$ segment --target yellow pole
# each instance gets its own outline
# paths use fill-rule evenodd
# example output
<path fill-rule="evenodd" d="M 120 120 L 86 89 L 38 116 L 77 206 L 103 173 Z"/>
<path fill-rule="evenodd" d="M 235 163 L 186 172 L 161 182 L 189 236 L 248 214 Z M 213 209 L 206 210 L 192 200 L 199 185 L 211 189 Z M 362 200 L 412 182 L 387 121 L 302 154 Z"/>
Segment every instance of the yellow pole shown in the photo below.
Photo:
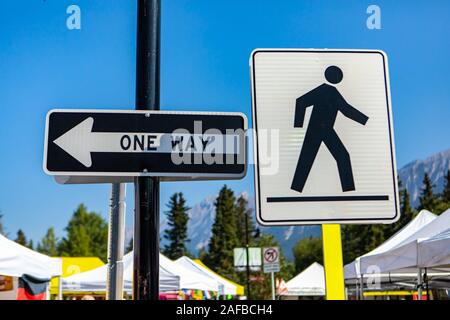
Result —
<path fill-rule="evenodd" d="M 342 253 L 340 225 L 336 224 L 323 224 L 322 227 L 323 251 L 325 272 L 326 294 L 326 300 L 345 300 L 344 283 L 344 277 Z"/>

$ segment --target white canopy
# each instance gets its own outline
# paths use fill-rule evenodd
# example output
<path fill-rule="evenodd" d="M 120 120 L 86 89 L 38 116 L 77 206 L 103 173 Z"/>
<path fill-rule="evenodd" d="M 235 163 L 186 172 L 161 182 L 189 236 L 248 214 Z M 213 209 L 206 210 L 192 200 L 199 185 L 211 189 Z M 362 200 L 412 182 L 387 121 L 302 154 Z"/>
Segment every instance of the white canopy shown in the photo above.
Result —
<path fill-rule="evenodd" d="M 441 233 L 435 236 L 429 238 L 419 243 L 419 252 L 418 256 L 419 266 L 424 268 L 429 267 L 443 267 L 450 268 L 450 226 L 448 229 Z"/>
<path fill-rule="evenodd" d="M 449 209 L 402 241 L 394 247 L 386 251 L 361 258 L 360 263 L 361 270 L 365 270 L 370 266 L 376 266 L 380 273 L 396 270 L 405 270 L 408 268 L 416 268 L 420 267 L 419 264 L 418 251 L 419 243 L 425 239 L 435 236 L 449 228 L 450 224 L 450 209 Z"/>
<path fill-rule="evenodd" d="M 217 284 L 209 278 L 203 277 L 180 266 L 166 257 L 160 254 L 160 292 L 173 292 L 182 289 L 192 289 L 217 291 Z M 96 269 L 81 273 L 62 279 L 63 291 L 90 292 L 102 292 L 106 291 L 107 270 L 108 266 L 104 265 Z M 133 251 L 124 256 L 124 289 L 127 293 L 132 291 L 133 273 Z"/>
<path fill-rule="evenodd" d="M 100 267 L 81 273 L 70 276 L 62 279 L 62 286 L 63 292 L 71 291 L 80 292 L 106 292 L 107 271 L 108 265 L 104 265 Z M 179 290 L 180 281 L 179 276 L 167 270 L 164 266 L 160 265 L 160 292 L 171 292 Z M 132 292 L 133 273 L 133 254 L 132 252 L 125 255 L 123 260 L 124 280 L 124 291 L 130 293 Z"/>
<path fill-rule="evenodd" d="M 0 235 L 0 275 L 19 277 L 25 274 L 40 279 L 50 279 L 54 277 L 62 275 L 62 261 L 58 258 L 52 258 L 40 253 L 34 251 L 6 238 L 2 235 Z"/>
<path fill-rule="evenodd" d="M 373 265 L 375 264 L 362 264 L 361 266 L 362 261 L 366 261 L 372 256 L 378 255 L 388 251 L 397 246 L 403 242 L 432 221 L 436 219 L 436 215 L 426 210 L 422 210 L 416 217 L 400 230 L 387 240 L 379 246 L 373 250 L 356 259 L 356 260 L 351 263 L 346 265 L 344 268 L 345 279 L 354 279 L 359 277 L 361 273 L 367 273 L 367 266 Z M 366 265 L 366 268 L 362 267 Z"/>
<path fill-rule="evenodd" d="M 192 289 L 212 291 L 218 291 L 218 283 L 213 279 L 209 277 L 192 271 L 178 264 L 164 256 L 160 254 L 160 265 L 165 267 L 171 272 L 178 275 L 180 278 L 180 289 Z"/>
<path fill-rule="evenodd" d="M 302 296 L 324 296 L 326 291 L 325 290 L 325 279 L 324 270 L 323 266 L 316 262 L 315 262 L 295 277 L 286 283 L 287 291 L 281 295 Z"/>
<path fill-rule="evenodd" d="M 183 256 L 176 260 L 175 262 L 185 268 L 191 271 L 202 275 L 212 279 L 216 282 L 220 292 L 226 295 L 237 295 L 237 286 L 231 283 L 205 267 L 189 258 L 190 257 Z"/>

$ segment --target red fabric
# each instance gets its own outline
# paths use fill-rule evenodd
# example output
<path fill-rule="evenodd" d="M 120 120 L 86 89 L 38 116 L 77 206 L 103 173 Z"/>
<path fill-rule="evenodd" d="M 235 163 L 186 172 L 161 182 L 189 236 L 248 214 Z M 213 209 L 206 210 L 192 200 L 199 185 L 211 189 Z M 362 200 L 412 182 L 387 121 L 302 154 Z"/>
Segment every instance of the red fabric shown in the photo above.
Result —
<path fill-rule="evenodd" d="M 32 295 L 34 294 L 28 292 L 23 288 L 18 288 L 17 293 L 17 300 L 46 300 L 46 292 L 35 295 Z"/>
<path fill-rule="evenodd" d="M 32 277 L 28 275 L 24 275 L 18 279 L 17 300 L 46 300 L 46 293 L 49 280 L 43 279 L 39 279 Z"/>

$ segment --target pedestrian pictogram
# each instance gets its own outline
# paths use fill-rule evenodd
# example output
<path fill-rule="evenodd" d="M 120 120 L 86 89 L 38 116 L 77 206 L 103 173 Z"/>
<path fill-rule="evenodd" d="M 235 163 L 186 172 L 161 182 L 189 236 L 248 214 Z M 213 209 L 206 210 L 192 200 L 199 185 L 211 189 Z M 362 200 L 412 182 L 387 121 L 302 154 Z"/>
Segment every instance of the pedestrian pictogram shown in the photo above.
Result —
<path fill-rule="evenodd" d="M 302 192 L 311 169 L 320 147 L 322 143 L 326 146 L 336 161 L 339 172 L 341 185 L 344 192 L 355 190 L 355 186 L 350 157 L 349 153 L 342 142 L 334 129 L 334 125 L 339 111 L 346 117 L 363 125 L 367 123 L 368 117 L 349 104 L 339 92 L 335 86 L 325 83 L 299 97 L 296 101 L 294 127 L 302 128 L 304 124 L 305 113 L 307 108 L 314 106 L 312 112 L 293 179 L 291 189 Z M 343 72 L 338 66 L 329 66 L 325 71 L 325 77 L 328 82 L 332 84 L 338 84 L 343 79 Z"/>

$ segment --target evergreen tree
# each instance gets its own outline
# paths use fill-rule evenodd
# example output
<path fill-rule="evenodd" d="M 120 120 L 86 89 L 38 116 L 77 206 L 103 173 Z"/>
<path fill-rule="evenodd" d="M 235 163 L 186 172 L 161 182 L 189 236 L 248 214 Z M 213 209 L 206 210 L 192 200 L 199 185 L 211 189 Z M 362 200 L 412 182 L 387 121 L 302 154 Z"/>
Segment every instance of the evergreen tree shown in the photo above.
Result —
<path fill-rule="evenodd" d="M 67 234 L 60 242 L 58 246 L 58 251 L 61 256 L 71 256 L 75 257 L 80 256 L 96 256 L 106 262 L 107 256 L 108 225 L 102 216 L 94 212 L 88 212 L 86 208 L 82 203 L 74 213 L 65 230 Z"/>
<path fill-rule="evenodd" d="M 34 250 L 34 244 L 32 239 L 30 239 L 27 246 L 29 249 Z"/>
<path fill-rule="evenodd" d="M 351 224 L 342 226 L 342 236 L 343 256 L 344 264 L 352 262 L 356 258 L 360 256 L 373 249 L 371 246 L 373 245 L 372 234 L 372 225 L 349 225 Z"/>
<path fill-rule="evenodd" d="M 237 199 L 236 204 L 236 231 L 238 242 L 238 246 L 245 247 L 247 243 L 247 238 L 248 236 L 249 245 L 252 245 L 256 232 L 256 228 L 254 222 L 252 218 L 252 210 L 248 206 L 248 202 L 247 197 L 243 194 Z"/>
<path fill-rule="evenodd" d="M 446 174 L 445 179 L 444 189 L 442 195 L 442 200 L 450 206 L 450 170 L 448 170 Z"/>
<path fill-rule="evenodd" d="M 57 245 L 57 241 L 58 241 L 55 235 L 54 228 L 50 227 L 47 231 L 46 235 L 45 235 L 37 246 L 37 251 L 50 256 L 57 256 L 58 254 Z"/>
<path fill-rule="evenodd" d="M 432 212 L 436 212 L 436 209 L 439 204 L 439 201 L 435 194 L 433 193 L 433 189 L 434 185 L 433 185 L 429 176 L 426 172 L 424 175 L 423 182 L 423 187 L 421 192 L 420 201 L 419 211 L 423 209 L 424 209 L 428 210 Z"/>
<path fill-rule="evenodd" d="M 186 201 L 181 192 L 172 195 L 169 201 L 167 215 L 169 228 L 165 230 L 164 238 L 170 242 L 166 245 L 163 251 L 166 256 L 174 260 L 188 254 L 187 253 L 186 243 L 188 242 L 188 230 L 187 230 L 189 218 L 188 213 L 189 208 L 186 205 Z"/>
<path fill-rule="evenodd" d="M 310 237 L 299 240 L 292 250 L 293 252 L 295 263 L 295 270 L 297 274 L 302 271 L 312 264 L 312 263 L 317 262 L 323 265 L 323 258 L 322 239 L 317 237 Z"/>
<path fill-rule="evenodd" d="M 133 244 L 134 246 L 133 237 L 128 243 L 125 249 L 125 254 L 129 253 L 129 252 L 133 251 Z"/>
<path fill-rule="evenodd" d="M 400 179 L 398 179 L 399 183 L 398 187 L 399 191 L 400 211 L 400 216 L 399 220 L 395 223 L 387 225 L 383 225 L 385 232 L 385 239 L 389 238 L 405 226 L 413 219 L 416 214 L 416 212 L 412 206 L 411 208 L 410 197 L 408 190 L 404 188 Z"/>
<path fill-rule="evenodd" d="M 26 247 L 28 246 L 28 242 L 24 232 L 22 231 L 24 230 L 18 229 L 16 237 L 15 242 L 21 245 Z"/>
<path fill-rule="evenodd" d="M 2 219 L 3 219 L 3 215 L 1 213 L 0 215 L 0 235 L 2 235 L 6 237 L 6 231 L 4 227 Z"/>
<path fill-rule="evenodd" d="M 209 243 L 208 254 L 206 257 L 206 264 L 224 277 L 235 278 L 234 263 L 234 248 L 238 247 L 239 242 L 238 241 L 236 231 L 236 216 L 235 197 L 233 191 L 225 185 L 220 191 L 215 203 L 216 211 L 215 220 L 212 227 L 212 235 Z"/>
<path fill-rule="evenodd" d="M 400 190 L 399 194 L 400 200 L 400 212 L 401 216 L 398 222 L 396 223 L 392 233 L 393 234 L 401 229 L 406 225 L 413 219 L 416 214 L 416 212 L 412 206 L 411 205 L 410 200 L 410 196 L 408 191 L 405 187 L 404 189 Z"/>

